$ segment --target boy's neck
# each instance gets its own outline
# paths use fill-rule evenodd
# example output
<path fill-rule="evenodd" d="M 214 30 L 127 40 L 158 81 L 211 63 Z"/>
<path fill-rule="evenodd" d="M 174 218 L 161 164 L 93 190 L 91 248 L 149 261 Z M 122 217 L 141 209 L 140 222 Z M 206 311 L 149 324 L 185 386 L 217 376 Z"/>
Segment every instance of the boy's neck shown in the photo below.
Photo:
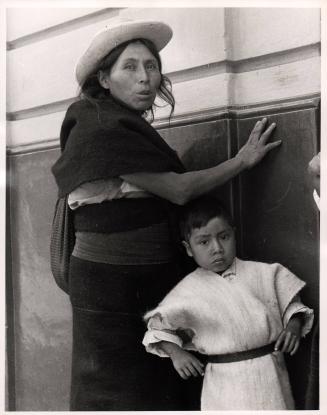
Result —
<path fill-rule="evenodd" d="M 237 257 L 234 257 L 234 258 L 231 264 L 224 270 L 219 272 L 213 271 L 214 272 L 218 275 L 222 276 L 226 271 L 231 270 L 231 273 L 236 274 L 236 266 L 235 264 Z"/>

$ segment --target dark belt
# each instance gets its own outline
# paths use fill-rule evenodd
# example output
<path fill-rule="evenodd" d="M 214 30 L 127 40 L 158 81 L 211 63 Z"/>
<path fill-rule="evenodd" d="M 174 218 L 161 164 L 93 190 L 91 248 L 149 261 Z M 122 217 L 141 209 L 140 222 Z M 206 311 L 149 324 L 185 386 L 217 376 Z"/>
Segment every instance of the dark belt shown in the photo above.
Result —
<path fill-rule="evenodd" d="M 215 355 L 207 355 L 207 363 L 228 363 L 235 362 L 252 359 L 266 355 L 272 353 L 274 350 L 275 342 L 270 344 L 257 348 L 249 350 L 232 353 Z"/>

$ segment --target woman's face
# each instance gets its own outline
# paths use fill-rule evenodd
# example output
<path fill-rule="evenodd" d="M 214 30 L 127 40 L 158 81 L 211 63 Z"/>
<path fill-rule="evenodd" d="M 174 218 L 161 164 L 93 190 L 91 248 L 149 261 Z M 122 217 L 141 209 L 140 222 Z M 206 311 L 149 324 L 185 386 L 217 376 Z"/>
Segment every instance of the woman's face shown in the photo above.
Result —
<path fill-rule="evenodd" d="M 161 80 L 161 75 L 158 63 L 154 56 L 145 45 L 140 42 L 135 42 L 128 45 L 121 54 L 111 69 L 110 73 L 103 72 L 99 79 L 101 84 L 104 88 L 109 89 L 112 96 L 134 110 L 143 111 L 149 109 L 154 102 Z"/>

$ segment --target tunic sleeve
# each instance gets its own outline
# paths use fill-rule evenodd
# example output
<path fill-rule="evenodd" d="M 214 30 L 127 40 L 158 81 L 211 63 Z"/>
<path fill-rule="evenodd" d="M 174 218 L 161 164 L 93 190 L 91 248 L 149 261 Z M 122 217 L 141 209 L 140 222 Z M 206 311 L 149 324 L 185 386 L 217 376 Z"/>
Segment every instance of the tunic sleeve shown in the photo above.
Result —
<path fill-rule="evenodd" d="M 304 313 L 304 323 L 301 332 L 301 336 L 305 336 L 311 329 L 313 322 L 313 310 L 305 306 L 300 300 L 299 293 L 305 285 L 305 282 L 300 279 L 285 267 L 279 264 L 275 264 L 276 267 L 275 272 L 275 288 L 283 325 L 285 327 L 292 316 L 296 313 Z"/>
<path fill-rule="evenodd" d="M 285 311 L 283 319 L 283 326 L 286 327 L 286 326 L 293 315 L 298 313 L 302 313 L 304 322 L 301 331 L 301 338 L 307 335 L 310 331 L 313 325 L 314 318 L 314 314 L 313 310 L 303 304 L 299 295 L 297 295 L 288 306 Z"/>
<path fill-rule="evenodd" d="M 278 302 L 281 317 L 284 318 L 285 311 L 289 305 L 302 289 L 305 285 L 305 282 L 300 279 L 294 274 L 286 268 L 280 264 L 272 264 L 275 276 L 275 290 Z"/>
<path fill-rule="evenodd" d="M 183 340 L 178 336 L 174 330 L 170 330 L 165 324 L 163 319 L 161 318 L 160 314 L 156 314 L 149 319 L 147 327 L 148 329 L 146 332 L 142 342 L 148 352 L 151 353 L 156 354 L 161 357 L 169 357 L 160 347 L 159 342 L 164 341 L 174 343 L 181 347 L 183 346 Z"/>

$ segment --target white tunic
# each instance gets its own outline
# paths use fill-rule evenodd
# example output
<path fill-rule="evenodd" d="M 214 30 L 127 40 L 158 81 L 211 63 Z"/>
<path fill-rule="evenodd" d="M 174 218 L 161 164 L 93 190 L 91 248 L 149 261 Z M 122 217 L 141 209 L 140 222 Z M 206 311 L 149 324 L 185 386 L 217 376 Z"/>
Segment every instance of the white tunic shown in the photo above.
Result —
<path fill-rule="evenodd" d="M 147 351 L 163 357 L 168 357 L 156 344 L 162 340 L 174 342 L 187 350 L 196 350 L 204 354 L 224 354 L 254 349 L 275 341 L 294 313 L 300 312 L 304 313 L 305 319 L 301 335 L 303 336 L 310 331 L 313 323 L 313 310 L 303 305 L 297 295 L 305 283 L 280 264 L 269 264 L 235 259 L 232 266 L 221 275 L 199 268 L 187 276 L 174 288 L 168 293 L 159 306 L 145 315 L 145 319 L 148 323 L 148 328 L 143 341 Z M 293 409 L 294 405 L 287 372 L 282 352 L 274 353 L 253 359 L 230 363 L 208 363 L 205 372 L 201 401 L 201 410 L 264 410 Z"/>

